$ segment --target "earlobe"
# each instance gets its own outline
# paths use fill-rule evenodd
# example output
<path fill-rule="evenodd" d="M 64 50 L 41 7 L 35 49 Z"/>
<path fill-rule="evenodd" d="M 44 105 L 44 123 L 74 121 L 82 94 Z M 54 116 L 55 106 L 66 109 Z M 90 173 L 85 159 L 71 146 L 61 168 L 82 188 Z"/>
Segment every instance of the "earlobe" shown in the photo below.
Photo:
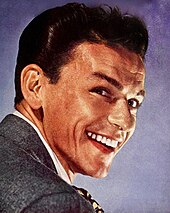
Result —
<path fill-rule="evenodd" d="M 43 75 L 43 71 L 42 70 L 38 65 L 34 64 L 29 64 L 31 65 L 28 65 L 22 70 L 21 75 L 21 88 L 24 98 L 30 106 L 32 109 L 36 110 L 40 108 L 41 106 L 41 92 L 40 94 L 41 88 L 41 76 Z"/>

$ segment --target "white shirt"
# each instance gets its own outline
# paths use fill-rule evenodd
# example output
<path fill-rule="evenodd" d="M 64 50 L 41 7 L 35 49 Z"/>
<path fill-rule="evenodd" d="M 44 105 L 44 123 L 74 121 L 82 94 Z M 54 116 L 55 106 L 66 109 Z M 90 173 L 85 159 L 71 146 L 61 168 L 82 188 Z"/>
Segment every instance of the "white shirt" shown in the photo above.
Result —
<path fill-rule="evenodd" d="M 67 174 L 57 157 L 53 151 L 45 140 L 37 127 L 28 119 L 22 114 L 19 111 L 15 110 L 13 114 L 21 118 L 27 122 L 32 126 L 39 136 L 41 140 L 46 148 L 55 166 L 57 172 L 59 176 L 69 184 L 71 184 L 71 182 Z"/>

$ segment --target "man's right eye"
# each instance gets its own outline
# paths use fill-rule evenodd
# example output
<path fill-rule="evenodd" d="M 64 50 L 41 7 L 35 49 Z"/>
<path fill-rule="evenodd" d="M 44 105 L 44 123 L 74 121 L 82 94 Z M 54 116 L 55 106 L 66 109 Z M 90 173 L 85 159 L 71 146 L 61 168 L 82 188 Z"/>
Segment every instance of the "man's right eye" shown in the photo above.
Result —
<path fill-rule="evenodd" d="M 107 98 L 110 98 L 111 97 L 111 93 L 110 90 L 104 87 L 96 87 L 90 90 L 91 93 L 96 93 Z"/>

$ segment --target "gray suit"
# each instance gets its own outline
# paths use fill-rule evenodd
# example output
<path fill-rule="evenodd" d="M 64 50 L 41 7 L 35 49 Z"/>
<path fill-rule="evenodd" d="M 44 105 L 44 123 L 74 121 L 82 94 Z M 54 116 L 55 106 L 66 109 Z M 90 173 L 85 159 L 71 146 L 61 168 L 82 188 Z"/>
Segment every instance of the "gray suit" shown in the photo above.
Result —
<path fill-rule="evenodd" d="M 28 213 L 26 212 L 47 213 L 67 213 L 73 212 L 77 213 L 82 212 L 94 212 L 92 206 L 83 198 L 68 184 L 59 177 L 55 171 L 54 165 L 46 149 L 34 129 L 26 122 L 22 119 L 14 115 L 8 115 L 2 122 L 0 125 L 0 212 L 7 213 L 19 212 Z"/>

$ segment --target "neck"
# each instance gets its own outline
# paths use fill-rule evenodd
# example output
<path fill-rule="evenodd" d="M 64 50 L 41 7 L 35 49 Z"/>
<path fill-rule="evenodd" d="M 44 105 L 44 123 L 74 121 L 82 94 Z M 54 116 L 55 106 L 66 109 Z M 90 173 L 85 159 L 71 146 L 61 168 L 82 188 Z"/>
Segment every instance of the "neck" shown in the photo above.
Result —
<path fill-rule="evenodd" d="M 23 115 L 29 120 L 37 127 L 44 138 L 46 141 L 47 139 L 44 131 L 43 124 L 43 112 L 41 112 L 41 109 L 35 110 L 34 110 L 29 106 L 25 100 L 22 100 L 21 103 L 17 104 L 15 108 Z"/>

